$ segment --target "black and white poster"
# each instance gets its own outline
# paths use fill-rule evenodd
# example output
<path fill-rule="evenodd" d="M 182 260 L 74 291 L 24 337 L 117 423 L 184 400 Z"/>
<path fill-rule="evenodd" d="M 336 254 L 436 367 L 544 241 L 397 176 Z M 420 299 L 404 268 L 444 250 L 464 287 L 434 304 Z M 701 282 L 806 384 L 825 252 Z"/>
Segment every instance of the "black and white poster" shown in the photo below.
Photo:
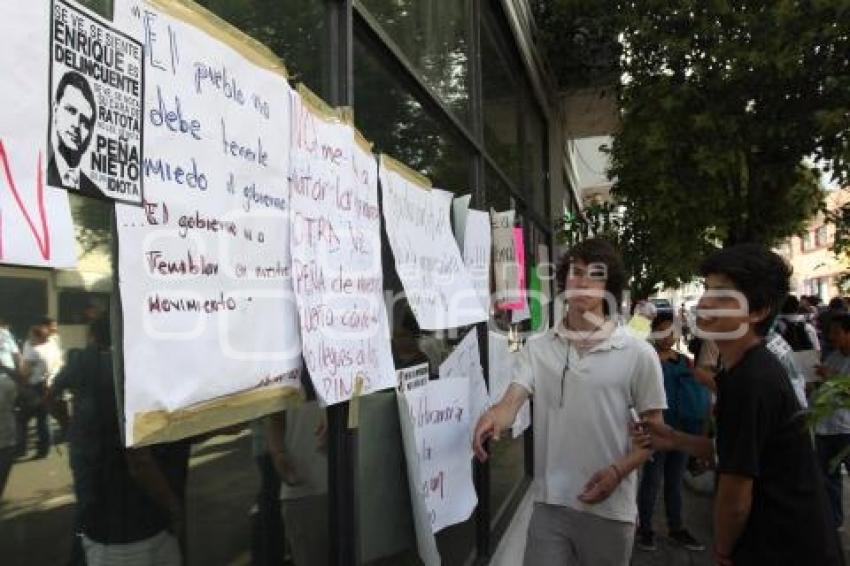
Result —
<path fill-rule="evenodd" d="M 50 85 L 50 110 L 47 179 L 49 185 L 89 196 L 139 204 L 143 201 L 142 143 L 143 131 L 143 51 L 141 43 L 113 28 L 83 9 L 69 2 L 54 0 L 52 5 Z"/>

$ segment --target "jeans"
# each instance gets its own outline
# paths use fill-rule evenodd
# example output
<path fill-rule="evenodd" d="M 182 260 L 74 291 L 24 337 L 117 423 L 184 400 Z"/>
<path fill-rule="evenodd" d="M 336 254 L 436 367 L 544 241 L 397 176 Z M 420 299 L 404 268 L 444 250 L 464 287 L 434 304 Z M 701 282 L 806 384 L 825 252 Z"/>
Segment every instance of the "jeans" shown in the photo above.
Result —
<path fill-rule="evenodd" d="M 846 452 L 850 446 L 850 434 L 836 434 L 832 435 L 816 435 L 816 445 L 819 462 L 825 478 L 825 485 L 834 525 L 838 529 L 843 523 L 842 487 L 841 464 L 850 472 L 850 453 Z M 838 462 L 832 461 L 844 451 L 842 459 Z"/>
<path fill-rule="evenodd" d="M 664 484 L 664 496 L 668 530 L 673 531 L 683 528 L 682 513 L 682 482 L 688 459 L 686 453 L 675 451 L 654 453 L 653 457 L 644 464 L 643 471 L 639 486 L 637 499 L 639 515 L 639 522 L 638 533 L 652 533 L 652 517 L 662 479 Z"/>
<path fill-rule="evenodd" d="M 27 450 L 29 427 L 30 420 L 35 416 L 37 431 L 37 450 L 39 455 L 46 455 L 50 447 L 50 434 L 48 426 L 48 414 L 46 405 L 43 400 L 46 392 L 46 385 L 42 383 L 27 386 L 43 401 L 34 406 L 30 407 L 24 406 L 20 408 L 18 417 L 17 440 L 17 448 L 20 454 L 25 454 Z"/>

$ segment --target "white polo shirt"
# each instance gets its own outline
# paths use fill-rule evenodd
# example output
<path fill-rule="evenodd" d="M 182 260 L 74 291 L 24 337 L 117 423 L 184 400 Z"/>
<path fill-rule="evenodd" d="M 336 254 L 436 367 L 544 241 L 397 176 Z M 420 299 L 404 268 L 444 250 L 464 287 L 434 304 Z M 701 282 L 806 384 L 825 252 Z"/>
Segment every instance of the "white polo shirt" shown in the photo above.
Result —
<path fill-rule="evenodd" d="M 629 407 L 633 405 L 637 412 L 667 408 L 661 366 L 657 354 L 650 344 L 633 336 L 624 327 L 616 327 L 608 338 L 582 355 L 562 336 L 562 330 L 552 329 L 528 340 L 523 350 L 517 355 L 513 381 L 531 392 L 534 404 L 534 485 L 536 502 L 565 506 L 613 520 L 635 523 L 637 515 L 637 473 L 630 473 L 607 499 L 589 506 L 577 500 L 593 473 L 611 465 L 630 452 Z M 562 377 L 569 356 L 568 369 L 564 378 L 562 395 Z"/>

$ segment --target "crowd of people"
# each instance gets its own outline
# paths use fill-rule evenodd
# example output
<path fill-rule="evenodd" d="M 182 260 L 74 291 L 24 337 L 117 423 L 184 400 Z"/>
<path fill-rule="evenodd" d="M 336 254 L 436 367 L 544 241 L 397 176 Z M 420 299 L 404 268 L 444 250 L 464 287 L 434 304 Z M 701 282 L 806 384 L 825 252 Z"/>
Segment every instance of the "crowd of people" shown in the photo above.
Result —
<path fill-rule="evenodd" d="M 825 382 L 850 375 L 850 311 L 840 297 L 823 307 L 813 298 L 789 295 L 790 269 L 779 256 L 758 245 L 739 245 L 717 251 L 701 265 L 706 291 L 690 321 L 674 311 L 658 311 L 649 303 L 637 304 L 628 323 L 620 311 L 627 276 L 618 252 L 606 241 L 591 238 L 574 246 L 560 263 L 556 279 L 565 297 L 566 315 L 552 329 L 530 338 L 516 356 L 513 381 L 503 398 L 481 417 L 474 432 L 474 452 L 480 460 L 488 459 L 488 442 L 498 440 L 528 397 L 534 399 L 534 507 L 528 533 L 524 564 L 531 566 L 574 564 L 625 566 L 636 548 L 649 553 L 657 548 L 654 513 L 659 496 L 663 492 L 668 540 L 694 552 L 706 547 L 688 528 L 682 493 L 684 477 L 712 470 L 715 475 L 713 553 L 718 566 L 757 564 L 844 564 L 837 533 L 843 524 L 841 464 L 850 469 L 850 409 L 840 409 L 813 424 L 806 410 Z M 52 443 L 67 442 L 76 498 L 73 564 L 180 564 L 185 562 L 185 491 L 192 440 L 126 450 L 121 435 L 108 320 L 91 321 L 87 347 L 64 356 L 55 321 L 46 317 L 33 326 L 22 345 L 0 320 L 0 498 L 15 459 L 45 457 Z M 285 545 L 294 564 L 325 564 L 328 532 L 326 514 L 328 493 L 324 414 L 313 397 L 301 407 L 253 423 L 254 453 L 262 481 L 257 500 L 253 549 L 255 563 L 282 563 Z M 51 436 L 50 418 L 57 422 L 59 433 Z"/>
<path fill-rule="evenodd" d="M 625 280 L 623 264 L 617 250 L 605 241 L 592 239 L 577 244 L 563 259 L 557 276 L 567 304 L 564 319 L 546 333 L 528 340 L 518 359 L 513 382 L 502 399 L 480 418 L 475 431 L 474 450 L 480 460 L 488 459 L 488 442 L 498 440 L 528 396 L 534 399 L 534 507 L 528 530 L 524 563 L 528 566 L 565 565 L 627 565 L 635 547 L 649 552 L 656 548 L 653 513 L 662 483 L 669 540 L 695 552 L 706 546 L 687 530 L 681 495 L 683 475 L 713 469 L 715 475 L 713 553 L 717 566 L 818 564 L 829 566 L 845 563 L 838 536 L 842 523 L 841 476 L 835 459 L 850 462 L 850 410 L 841 409 L 813 426 L 805 408 L 826 380 L 850 376 L 850 319 L 844 300 L 835 298 L 824 310 L 814 298 L 789 296 L 790 269 L 780 256 L 761 246 L 747 243 L 719 250 L 701 264 L 706 289 L 692 318 L 657 312 L 647 304 L 638 305 L 628 324 L 615 309 L 620 304 Z M 684 348 L 676 349 L 683 331 L 694 335 Z"/>

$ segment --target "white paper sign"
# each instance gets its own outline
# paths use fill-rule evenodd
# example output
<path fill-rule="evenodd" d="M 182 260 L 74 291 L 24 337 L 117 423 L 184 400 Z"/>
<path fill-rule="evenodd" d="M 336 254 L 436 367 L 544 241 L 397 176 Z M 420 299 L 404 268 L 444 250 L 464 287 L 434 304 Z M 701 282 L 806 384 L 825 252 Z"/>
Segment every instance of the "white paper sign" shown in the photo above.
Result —
<path fill-rule="evenodd" d="M 472 411 L 472 420 L 475 424 L 480 417 L 489 407 L 489 398 L 480 361 L 480 351 L 478 345 L 477 330 L 472 328 L 439 367 L 439 373 L 440 379 L 464 379 L 470 381 L 470 407 Z"/>
<path fill-rule="evenodd" d="M 520 279 L 519 266 L 516 253 L 516 243 L 514 233 L 514 227 L 515 211 L 511 210 L 503 212 L 491 211 L 492 234 L 493 244 L 493 263 L 495 287 L 495 299 L 497 303 L 509 303 L 517 301 L 519 297 Z"/>
<path fill-rule="evenodd" d="M 0 6 L 0 24 L 4 45 L 0 53 L 0 67 L 3 71 L 3 81 L 0 90 L 0 263 L 44 267 L 75 267 L 77 258 L 74 231 L 67 192 L 46 186 L 47 157 L 45 144 L 48 128 L 48 111 L 50 100 L 47 72 L 51 57 L 49 46 L 51 19 L 50 2 L 3 2 Z"/>
<path fill-rule="evenodd" d="M 361 395 L 396 386 L 386 311 L 383 299 L 383 281 L 377 179 L 377 163 L 373 155 L 356 143 L 353 128 L 312 107 L 296 92 L 291 95 L 292 124 L 290 177 L 293 283 L 300 315 L 303 355 L 318 397 L 326 406 L 348 400 L 360 386 Z"/>
<path fill-rule="evenodd" d="M 412 182 L 405 176 L 386 166 L 382 156 L 380 172 L 386 232 L 394 255 L 396 268 L 405 290 L 409 304 L 422 330 L 435 330 L 457 327 L 485 321 L 488 315 L 481 306 L 451 230 L 450 221 L 451 193 L 437 189 L 426 189 Z"/>
<path fill-rule="evenodd" d="M 431 532 L 435 533 L 450 525 L 465 521 L 470 517 L 477 503 L 477 499 L 472 479 L 472 452 L 470 439 L 473 424 L 469 408 L 470 390 L 470 381 L 463 379 L 441 379 L 429 381 L 426 385 L 398 395 L 404 447 L 408 465 L 412 500 L 424 503 Z"/>
<path fill-rule="evenodd" d="M 138 415 L 154 411 L 173 411 L 242 392 L 276 388 L 300 388 L 300 340 L 290 272 L 288 167 L 289 163 L 289 87 L 283 76 L 252 64 L 240 54 L 196 28 L 142 3 L 141 10 L 133 10 L 133 3 L 116 4 L 116 21 L 146 40 L 144 165 L 146 205 L 142 208 L 116 204 L 119 251 L 118 264 L 124 325 L 125 413 L 128 446 L 140 440 L 135 433 Z"/>
<path fill-rule="evenodd" d="M 429 379 L 429 365 L 427 362 L 418 365 L 400 369 L 396 373 L 397 375 L 399 391 L 404 392 L 426 385 Z"/>
<path fill-rule="evenodd" d="M 50 186 L 75 191 L 85 195 L 139 204 L 143 202 L 142 150 L 143 128 L 143 50 L 140 42 L 70 2 L 53 0 L 51 44 L 50 89 L 52 96 L 50 131 L 48 137 L 48 159 L 47 180 Z"/>
<path fill-rule="evenodd" d="M 452 219 L 455 235 L 460 249 L 464 249 L 464 245 L 466 230 L 466 224 L 472 195 L 465 195 L 453 199 L 452 206 Z"/>
<path fill-rule="evenodd" d="M 489 216 L 486 212 L 469 209 L 465 226 L 465 236 L 463 240 L 463 253 L 464 261 L 480 301 L 485 311 L 489 312 L 490 306 L 490 261 L 492 244 L 491 233 L 491 225 Z"/>

